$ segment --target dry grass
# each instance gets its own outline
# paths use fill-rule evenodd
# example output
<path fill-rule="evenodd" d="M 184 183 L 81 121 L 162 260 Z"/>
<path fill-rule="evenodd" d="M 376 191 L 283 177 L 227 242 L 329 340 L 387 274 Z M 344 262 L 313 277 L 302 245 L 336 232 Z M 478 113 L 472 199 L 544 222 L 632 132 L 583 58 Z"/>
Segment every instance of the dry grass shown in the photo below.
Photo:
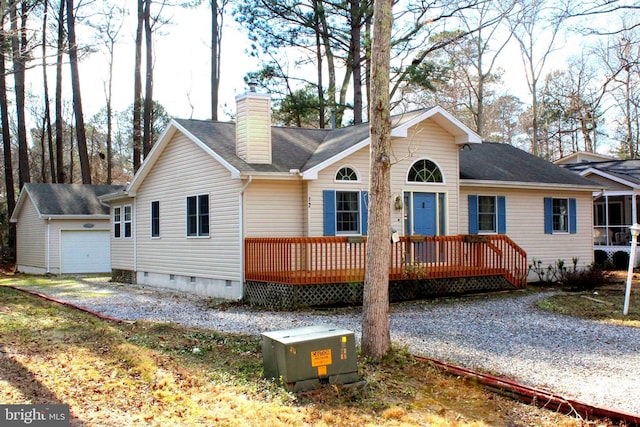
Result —
<path fill-rule="evenodd" d="M 633 275 L 629 304 L 629 310 L 627 315 L 623 315 L 623 310 L 625 297 L 627 272 L 616 271 L 612 273 L 614 282 L 605 284 L 593 291 L 577 292 L 564 292 L 539 301 L 538 306 L 543 309 L 566 315 L 595 320 L 607 323 L 616 324 L 632 327 L 640 327 L 640 277 L 637 273 Z"/>
<path fill-rule="evenodd" d="M 405 352 L 398 351 L 378 365 L 359 359 L 360 374 L 367 382 L 366 387 L 349 389 L 332 387 L 297 395 L 288 393 L 270 381 L 261 378 L 262 362 L 258 338 L 184 328 L 175 325 L 150 323 L 120 324 L 105 322 L 87 314 L 0 286 L 0 401 L 7 404 L 30 403 L 63 403 L 71 405 L 72 425 L 102 426 L 127 425 L 192 426 L 196 425 L 245 426 L 315 425 L 320 426 L 566 426 L 607 425 L 586 422 L 521 404 L 492 393 L 463 379 L 443 374 L 426 364 L 417 362 Z"/>

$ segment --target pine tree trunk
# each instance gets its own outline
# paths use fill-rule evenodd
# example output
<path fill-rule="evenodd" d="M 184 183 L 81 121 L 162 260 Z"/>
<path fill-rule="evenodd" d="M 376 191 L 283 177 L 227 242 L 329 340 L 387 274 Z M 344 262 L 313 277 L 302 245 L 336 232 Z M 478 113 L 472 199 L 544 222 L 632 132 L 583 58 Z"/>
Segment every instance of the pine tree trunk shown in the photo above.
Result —
<path fill-rule="evenodd" d="M 10 8 L 10 13 L 12 34 L 11 41 L 14 69 L 14 84 L 17 125 L 18 151 L 19 183 L 19 187 L 22 188 L 24 184 L 30 182 L 30 176 L 28 150 L 26 128 L 25 103 L 25 65 L 26 57 L 22 49 L 26 43 L 26 36 L 24 32 L 26 27 L 26 6 L 23 2 L 22 10 L 19 16 L 17 12 L 18 6 Z M 21 22 L 19 28 L 18 23 L 19 18 Z"/>
<path fill-rule="evenodd" d="M 351 26 L 350 30 L 351 34 L 350 50 L 353 78 L 353 116 L 355 124 L 362 123 L 362 110 L 363 106 L 362 83 L 361 50 L 361 9 L 359 0 L 350 0 L 350 6 Z"/>
<path fill-rule="evenodd" d="M 219 62 L 220 58 L 220 34 L 218 24 L 218 0 L 210 0 L 211 10 L 211 119 L 217 122 L 218 118 L 219 88 L 220 78 L 220 66 Z"/>
<path fill-rule="evenodd" d="M 146 60 L 145 93 L 143 115 L 143 125 L 144 129 L 143 136 L 143 158 L 146 158 L 150 151 L 152 146 L 152 132 L 153 110 L 153 53 L 152 32 L 150 18 L 150 14 L 151 0 L 145 0 L 144 17 L 145 40 Z"/>
<path fill-rule="evenodd" d="M 15 208 L 15 196 L 13 172 L 12 157 L 11 139 L 9 123 L 9 116 L 7 98 L 5 53 L 5 48 L 6 44 L 4 28 L 4 19 L 2 16 L 0 23 L 0 121 L 2 129 L 4 172 L 5 185 L 7 205 L 7 218 L 11 216 Z M 16 234 L 15 223 L 8 223 L 8 246 L 15 250 Z"/>
<path fill-rule="evenodd" d="M 75 28 L 75 21 L 73 0 L 66 0 L 69 48 L 69 56 L 71 71 L 71 76 L 73 100 L 73 107 L 76 124 L 76 135 L 82 180 L 82 184 L 91 184 L 91 175 L 83 113 L 78 62 L 78 58 Z"/>
<path fill-rule="evenodd" d="M 64 39 L 65 35 L 64 28 L 64 19 L 65 1 L 60 1 L 58 13 L 58 29 L 57 52 L 56 75 L 55 102 L 55 128 L 56 150 L 56 166 L 57 176 L 56 183 L 65 183 L 64 162 L 64 133 L 62 113 L 62 68 L 64 52 Z"/>
<path fill-rule="evenodd" d="M 43 129 L 46 129 L 46 134 L 48 149 L 48 153 L 49 169 L 51 178 L 51 182 L 56 183 L 56 175 L 53 144 L 53 139 L 51 119 L 50 103 L 48 81 L 47 65 L 46 63 L 47 53 L 46 49 L 47 43 L 42 43 L 42 56 L 43 78 L 44 100 L 45 109 L 44 114 L 44 124 Z M 46 34 L 48 22 L 48 2 L 44 1 L 44 6 L 43 21 L 42 28 L 43 34 Z"/>
<path fill-rule="evenodd" d="M 142 130 L 142 121 L 141 117 L 142 113 L 142 81 L 141 74 L 142 52 L 142 42 L 144 23 L 144 0 L 138 0 L 138 15 L 136 35 L 135 60 L 134 91 L 133 114 L 133 162 L 134 174 L 139 169 L 141 162 Z"/>
<path fill-rule="evenodd" d="M 392 0 L 374 0 L 374 20 L 372 45 L 370 111 L 370 180 L 367 253 L 363 300 L 362 355 L 378 360 L 388 353 L 391 347 L 388 312 L 389 308 L 389 297 L 388 293 L 390 258 L 390 213 L 391 193 L 390 189 L 391 155 L 391 130 L 389 92 L 390 74 L 390 47 L 392 20 Z"/>

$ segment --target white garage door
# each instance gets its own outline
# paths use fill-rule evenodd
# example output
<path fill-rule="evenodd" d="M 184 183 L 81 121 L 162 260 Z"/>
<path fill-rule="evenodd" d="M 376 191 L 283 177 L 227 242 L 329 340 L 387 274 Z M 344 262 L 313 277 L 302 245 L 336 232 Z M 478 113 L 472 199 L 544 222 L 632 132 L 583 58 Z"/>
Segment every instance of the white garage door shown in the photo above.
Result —
<path fill-rule="evenodd" d="M 68 231 L 61 231 L 61 273 L 99 273 L 111 271 L 110 258 L 110 230 L 84 231 Z"/>

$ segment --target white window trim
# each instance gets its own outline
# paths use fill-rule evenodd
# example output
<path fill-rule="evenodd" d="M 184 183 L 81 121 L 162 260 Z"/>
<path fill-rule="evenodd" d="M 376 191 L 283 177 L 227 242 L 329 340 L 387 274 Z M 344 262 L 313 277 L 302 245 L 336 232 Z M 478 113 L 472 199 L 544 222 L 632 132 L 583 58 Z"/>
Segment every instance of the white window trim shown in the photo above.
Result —
<path fill-rule="evenodd" d="M 438 163 L 434 160 L 430 158 L 424 157 L 420 157 L 422 158 L 418 158 L 410 164 L 406 172 L 405 177 L 405 184 L 409 185 L 432 186 L 441 186 L 446 184 L 446 179 L 443 170 Z M 439 169 L 442 176 L 442 182 L 425 182 L 409 181 L 409 174 L 414 164 L 422 160 L 426 160 L 431 162 L 435 164 L 438 169 Z"/>
<path fill-rule="evenodd" d="M 570 203 L 569 198 L 561 197 L 552 197 L 551 216 L 552 234 L 562 235 L 566 234 L 570 234 L 571 227 L 570 222 Z M 556 200 L 565 200 L 566 202 L 567 211 L 565 215 L 566 219 L 566 230 L 556 230 L 554 225 L 555 223 L 554 219 L 555 215 L 553 211 L 553 205 Z"/>
<path fill-rule="evenodd" d="M 357 189 L 342 189 L 338 190 L 335 190 L 336 195 L 335 198 L 335 236 L 362 236 L 362 202 L 361 204 L 362 196 L 362 191 Z M 342 232 L 338 231 L 338 215 L 337 202 L 338 204 L 337 195 L 338 192 L 350 192 L 357 193 L 358 209 L 358 223 L 357 221 L 358 228 L 358 232 Z M 347 182 L 355 182 L 353 181 L 344 181 Z"/>
<path fill-rule="evenodd" d="M 336 169 L 334 175 L 333 174 L 334 182 L 337 183 L 342 184 L 357 183 L 361 183 L 361 175 L 356 167 L 346 164 L 348 165 L 342 165 Z M 337 173 L 344 168 L 348 168 L 352 169 L 355 173 L 357 178 L 356 180 L 338 180 L 337 177 Z"/>
<path fill-rule="evenodd" d="M 118 240 L 124 239 L 123 238 L 124 233 L 123 224 L 123 210 L 121 205 L 116 205 L 118 206 L 113 206 L 112 219 L 113 226 L 112 231 L 112 238 Z M 119 211 L 119 221 L 116 222 L 115 217 L 115 212 L 117 208 Z M 120 227 L 120 235 L 116 237 L 116 225 L 117 223 Z"/>
<path fill-rule="evenodd" d="M 122 217 L 121 225 L 122 223 L 121 230 L 121 234 L 123 239 L 132 239 L 134 234 L 133 227 L 133 216 L 134 218 L 133 209 L 133 205 L 131 204 L 127 204 L 122 206 L 122 214 L 121 219 Z M 128 222 L 125 218 L 125 211 L 127 207 L 130 209 L 130 219 Z M 130 236 L 126 236 L 126 231 L 125 233 L 127 223 L 129 223 L 131 227 L 131 234 Z"/>
<path fill-rule="evenodd" d="M 161 239 L 160 224 L 160 201 L 158 200 L 154 200 L 150 202 L 150 221 L 149 223 L 150 227 L 149 232 L 150 230 L 150 238 L 156 240 L 157 240 Z M 156 236 L 153 235 L 153 205 L 154 203 L 158 203 L 158 235 Z"/>
<path fill-rule="evenodd" d="M 210 193 L 201 193 L 199 194 L 193 194 L 185 196 L 185 237 L 188 239 L 211 239 L 211 201 L 212 199 Z M 209 231 L 207 235 L 200 235 L 199 222 L 196 223 L 198 235 L 188 235 L 188 200 L 191 196 L 196 198 L 196 209 L 200 210 L 199 209 L 199 196 L 208 196 L 209 214 Z M 197 212 L 196 218 L 199 219 L 199 212 Z"/>
<path fill-rule="evenodd" d="M 477 211 L 476 213 L 478 221 L 477 228 L 479 235 L 498 235 L 498 196 L 489 194 L 477 194 L 478 201 L 477 205 Z M 494 216 L 494 231 L 480 231 L 480 197 L 490 197 L 494 199 L 494 205 L 495 209 Z"/>

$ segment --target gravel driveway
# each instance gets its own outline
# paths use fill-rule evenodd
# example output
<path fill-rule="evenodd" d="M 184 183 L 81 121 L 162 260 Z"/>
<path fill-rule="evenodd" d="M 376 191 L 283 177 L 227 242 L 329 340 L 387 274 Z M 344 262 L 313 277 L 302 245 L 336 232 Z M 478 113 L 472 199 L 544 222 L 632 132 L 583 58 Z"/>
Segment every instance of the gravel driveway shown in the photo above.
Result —
<path fill-rule="evenodd" d="M 390 314 L 392 340 L 397 343 L 406 344 L 413 353 L 500 375 L 594 405 L 614 409 L 633 414 L 640 414 L 640 328 L 617 326 L 548 313 L 535 308 L 535 301 L 550 294 L 546 293 L 531 294 L 516 292 L 512 294 L 455 299 L 436 303 L 427 301 L 392 305 Z M 82 280 L 77 286 L 46 286 L 29 288 L 119 319 L 130 320 L 170 321 L 188 326 L 255 335 L 268 331 L 314 325 L 333 325 L 354 331 L 359 341 L 361 330 L 361 309 L 351 309 L 288 313 L 232 306 L 215 307 L 212 301 L 186 294 L 139 286 L 121 285 Z"/>

